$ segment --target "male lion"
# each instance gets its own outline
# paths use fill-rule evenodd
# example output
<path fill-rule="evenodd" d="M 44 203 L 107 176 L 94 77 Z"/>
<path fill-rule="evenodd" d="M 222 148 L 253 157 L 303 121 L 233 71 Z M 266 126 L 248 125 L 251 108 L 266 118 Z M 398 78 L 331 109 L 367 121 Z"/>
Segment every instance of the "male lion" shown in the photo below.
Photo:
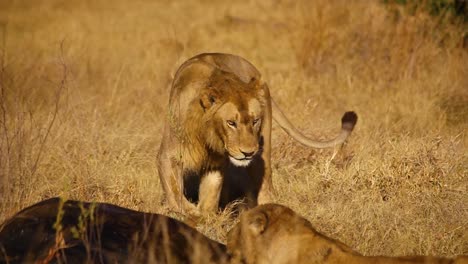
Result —
<path fill-rule="evenodd" d="M 245 212 L 240 217 L 240 222 L 228 233 L 227 244 L 228 251 L 231 256 L 231 263 L 256 264 L 266 263 L 271 264 L 291 263 L 304 264 L 322 263 L 337 264 L 374 263 L 379 264 L 392 263 L 468 263 L 466 256 L 460 256 L 455 260 L 442 258 L 423 256 L 397 257 L 373 256 L 362 256 L 345 245 L 318 232 L 313 228 L 310 222 L 298 215 L 292 210 L 284 206 L 275 204 L 265 204 Z"/>
<path fill-rule="evenodd" d="M 224 245 L 212 240 L 180 221 L 161 215 L 140 212 L 105 203 L 90 203 L 70 200 L 66 201 L 56 198 L 51 198 L 31 206 L 19 212 L 0 226 L 0 263 L 227 263 L 228 259 Z"/>
<path fill-rule="evenodd" d="M 173 208 L 186 210 L 190 213 L 197 214 L 201 211 L 212 212 L 236 199 L 243 199 L 250 207 L 271 201 L 273 191 L 270 162 L 272 109 L 274 119 L 287 133 L 304 145 L 317 148 L 331 147 L 343 143 L 350 134 L 357 120 L 357 115 L 353 112 L 348 112 L 343 116 L 341 133 L 334 139 L 323 142 L 311 140 L 299 132 L 289 121 L 271 98 L 267 84 L 261 81 L 261 75 L 253 65 L 241 57 L 229 54 L 209 53 L 196 56 L 183 63 L 175 74 L 170 94 L 169 109 L 165 123 L 165 127 L 158 158 L 158 167 L 160 179 L 168 204 Z M 191 203 L 198 201 L 198 208 Z"/>

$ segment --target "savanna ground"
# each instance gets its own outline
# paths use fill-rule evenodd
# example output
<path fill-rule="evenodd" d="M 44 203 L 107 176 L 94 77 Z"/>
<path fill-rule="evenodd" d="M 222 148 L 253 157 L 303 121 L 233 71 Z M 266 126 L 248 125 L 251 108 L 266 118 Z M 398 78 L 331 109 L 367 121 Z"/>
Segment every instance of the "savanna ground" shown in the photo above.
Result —
<path fill-rule="evenodd" d="M 314 1 L 127 1 L 10 1 L 2 0 L 0 4 L 1 73 L 0 78 L 0 222 L 22 208 L 46 198 L 60 195 L 72 199 L 107 202 L 139 210 L 173 215 L 164 204 L 155 161 L 168 99 L 168 84 L 171 75 L 184 60 L 203 52 L 226 52 L 244 56 L 259 68 L 269 83 L 272 95 L 294 123 L 308 135 L 323 139 L 337 134 L 344 110 L 355 110 L 359 116 L 358 124 L 348 143 L 334 156 L 334 151 L 308 149 L 291 140 L 277 125 L 273 126 L 273 179 L 277 192 L 277 202 L 289 206 L 307 218 L 322 232 L 347 244 L 365 254 L 428 254 L 449 256 L 468 253 L 468 136 L 468 51 L 462 42 L 467 27 L 441 15 L 432 17 L 422 10 L 412 10 L 410 14 L 400 6 L 373 1 L 318 0 Z M 226 212 L 216 217 L 208 217 L 198 224 L 198 229 L 209 236 L 224 242 L 226 233 L 233 223 Z"/>

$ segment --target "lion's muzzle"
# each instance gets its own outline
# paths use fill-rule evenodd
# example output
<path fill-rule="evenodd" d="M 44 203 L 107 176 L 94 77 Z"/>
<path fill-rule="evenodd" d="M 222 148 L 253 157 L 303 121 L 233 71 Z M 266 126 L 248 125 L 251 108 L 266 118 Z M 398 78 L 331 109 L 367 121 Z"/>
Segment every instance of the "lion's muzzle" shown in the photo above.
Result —
<path fill-rule="evenodd" d="M 252 157 L 250 158 L 244 158 L 238 159 L 234 157 L 230 156 L 229 155 L 229 159 L 232 164 L 238 167 L 247 167 L 250 163 L 252 161 Z"/>

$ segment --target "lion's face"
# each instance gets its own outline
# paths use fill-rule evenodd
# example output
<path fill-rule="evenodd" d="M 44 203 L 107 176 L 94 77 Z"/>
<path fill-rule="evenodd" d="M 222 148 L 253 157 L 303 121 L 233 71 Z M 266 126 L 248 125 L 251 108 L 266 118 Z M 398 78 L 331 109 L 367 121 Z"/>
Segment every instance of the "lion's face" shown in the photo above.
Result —
<path fill-rule="evenodd" d="M 291 208 L 276 204 L 262 204 L 241 214 L 239 223 L 228 232 L 227 239 L 227 248 L 233 264 L 283 264 L 296 263 L 300 264 L 321 263 L 382 264 L 395 263 L 467 263 L 467 256 L 461 256 L 454 261 L 450 259 L 430 256 L 408 256 L 398 257 L 376 256 L 363 256 L 346 245 L 322 234 L 315 230 L 310 222 L 296 213 Z"/>
<path fill-rule="evenodd" d="M 264 204 L 241 214 L 239 223 L 232 229 L 228 232 L 227 243 L 228 251 L 232 258 L 232 263 L 297 263 L 297 255 L 302 247 L 312 246 L 308 244 L 304 245 L 300 242 L 302 237 L 306 234 L 312 232 L 310 225 L 306 220 L 299 216 L 287 207 L 275 204 Z"/>
<path fill-rule="evenodd" d="M 207 109 L 206 114 L 210 116 L 210 120 L 215 130 L 210 134 L 211 142 L 207 140 L 214 149 L 220 152 L 227 153 L 230 161 L 236 166 L 243 167 L 248 166 L 253 159 L 260 153 L 262 144 L 261 140 L 261 131 L 264 114 L 264 104 L 261 95 L 261 88 L 257 80 L 253 80 L 248 84 L 241 81 L 228 75 L 227 77 L 222 76 L 214 82 L 212 82 L 212 86 L 202 95 L 201 102 L 202 106 Z M 216 145 L 219 145 L 217 150 Z"/>
<path fill-rule="evenodd" d="M 257 153 L 258 153 L 260 144 L 259 139 L 262 120 L 262 113 L 259 101 L 253 97 L 244 105 L 236 105 L 235 103 L 229 102 L 223 105 L 219 110 L 216 115 L 219 123 L 218 128 L 223 130 L 221 136 L 224 143 L 224 147 L 229 156 L 230 161 L 237 166 L 247 166 Z"/>

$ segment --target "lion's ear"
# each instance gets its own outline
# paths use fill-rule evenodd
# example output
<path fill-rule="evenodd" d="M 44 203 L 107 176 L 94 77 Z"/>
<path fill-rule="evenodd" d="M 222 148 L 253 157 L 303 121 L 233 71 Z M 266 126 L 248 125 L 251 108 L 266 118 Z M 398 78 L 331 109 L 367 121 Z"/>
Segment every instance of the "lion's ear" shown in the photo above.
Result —
<path fill-rule="evenodd" d="M 266 213 L 262 211 L 260 211 L 251 216 L 248 223 L 249 224 L 249 228 L 252 233 L 256 235 L 259 235 L 265 231 L 267 227 L 268 223 L 268 217 Z"/>
<path fill-rule="evenodd" d="M 248 85 L 252 88 L 259 89 L 263 84 L 263 82 L 260 76 L 259 78 L 256 77 L 252 77 L 250 80 Z"/>
<path fill-rule="evenodd" d="M 256 90 L 259 97 L 264 97 L 265 95 L 266 84 L 265 84 L 261 78 L 252 77 L 248 85 L 253 89 Z"/>
<path fill-rule="evenodd" d="M 238 250 L 235 250 L 239 245 L 241 242 L 241 229 L 239 224 L 235 226 L 228 232 L 227 237 L 227 242 L 228 252 L 232 255 L 236 255 L 236 253 L 239 254 Z M 231 250 L 235 249 L 234 250 L 234 251 Z"/>
<path fill-rule="evenodd" d="M 217 103 L 218 99 L 217 95 L 212 91 L 205 91 L 204 93 L 203 91 L 200 97 L 200 104 L 203 108 L 205 111 L 210 108 Z"/>

